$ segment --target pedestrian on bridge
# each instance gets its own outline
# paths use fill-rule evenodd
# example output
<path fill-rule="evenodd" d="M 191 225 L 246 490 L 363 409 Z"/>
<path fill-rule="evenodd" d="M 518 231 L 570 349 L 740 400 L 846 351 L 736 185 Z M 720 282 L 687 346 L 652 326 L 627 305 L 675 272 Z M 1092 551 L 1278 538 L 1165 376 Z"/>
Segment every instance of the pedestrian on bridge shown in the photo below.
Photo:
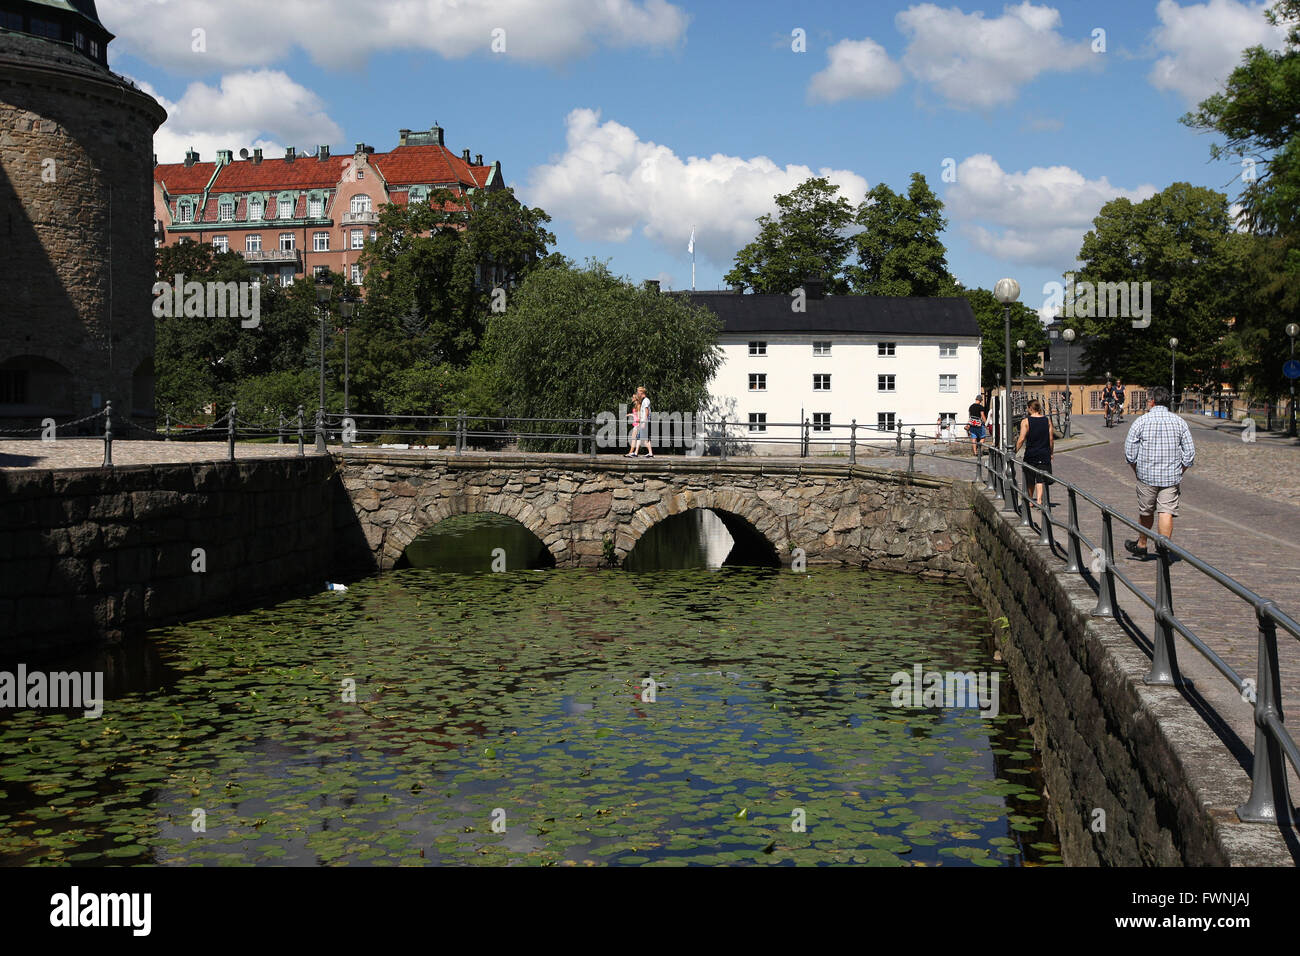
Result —
<path fill-rule="evenodd" d="M 1020 432 L 1016 446 L 1017 453 L 1024 446 L 1023 463 L 1046 474 L 1033 473 L 1034 495 L 1041 510 L 1043 501 L 1044 487 L 1052 480 L 1046 476 L 1051 474 L 1054 449 L 1054 434 L 1050 422 L 1044 414 L 1041 402 L 1036 398 L 1029 401 L 1027 407 L 1028 414 L 1021 422 Z"/>
<path fill-rule="evenodd" d="M 1179 487 L 1184 473 L 1195 461 L 1195 448 L 1187 423 L 1170 411 L 1171 394 L 1168 388 L 1156 385 L 1148 394 L 1148 411 L 1131 425 L 1125 443 L 1125 456 L 1136 476 L 1140 524 L 1148 530 L 1156 523 L 1156 532 L 1167 538 L 1172 538 L 1174 519 L 1178 513 Z M 1146 558 L 1147 535 L 1141 533 L 1137 539 L 1124 541 L 1126 550 L 1136 557 Z"/>
<path fill-rule="evenodd" d="M 973 454 L 978 457 L 980 452 L 980 445 L 988 434 L 986 407 L 983 403 L 983 394 L 977 394 L 974 402 L 969 406 L 967 430 L 972 442 Z"/>

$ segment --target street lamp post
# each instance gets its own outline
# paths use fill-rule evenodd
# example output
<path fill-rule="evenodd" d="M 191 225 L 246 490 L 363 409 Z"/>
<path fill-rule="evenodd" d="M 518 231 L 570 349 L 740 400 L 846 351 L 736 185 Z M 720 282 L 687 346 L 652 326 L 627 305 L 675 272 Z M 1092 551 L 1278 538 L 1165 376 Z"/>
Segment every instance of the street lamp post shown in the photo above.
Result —
<path fill-rule="evenodd" d="M 1027 342 L 1023 339 L 1018 339 L 1016 344 L 1019 354 L 1019 376 L 1020 380 L 1019 389 L 1023 392 L 1025 388 L 1025 378 L 1023 361 L 1024 357 L 1024 350 Z"/>
<path fill-rule="evenodd" d="M 1062 331 L 1062 337 L 1065 343 L 1066 357 L 1066 404 L 1064 437 L 1070 437 L 1071 425 L 1072 397 L 1070 382 L 1071 356 L 1070 347 L 1075 338 L 1075 331 L 1069 327 Z"/>
<path fill-rule="evenodd" d="M 350 422 L 346 421 L 350 417 L 349 396 L 350 386 L 349 365 L 349 339 L 350 321 L 354 313 L 356 302 L 351 296 L 340 299 L 340 315 L 344 323 L 342 329 L 344 344 L 344 398 L 343 415 L 345 420 L 344 433 L 344 447 L 350 447 L 351 443 L 347 438 Z"/>
<path fill-rule="evenodd" d="M 1295 378 L 1290 378 L 1290 399 L 1289 424 L 1287 436 L 1293 438 L 1297 437 L 1297 424 L 1295 390 Z M 1294 360 L 1295 339 L 1300 332 L 1300 327 L 1295 323 L 1289 323 L 1285 329 L 1290 341 L 1290 358 Z"/>
<path fill-rule="evenodd" d="M 1010 307 L 1019 298 L 1020 290 L 1018 282 L 1010 278 L 1002 278 L 995 284 L 994 296 L 1004 307 L 1004 353 L 1005 375 L 1004 380 L 1007 384 L 1003 405 L 1003 446 L 1008 454 L 1012 451 L 1010 408 L 1009 398 L 1011 378 L 1011 370 L 1010 351 L 1011 347 L 1010 330 Z"/>
<path fill-rule="evenodd" d="M 1180 341 L 1175 337 L 1171 337 L 1169 343 L 1171 350 L 1171 377 L 1170 400 L 1174 409 L 1178 409 L 1178 404 L 1175 398 L 1176 364 L 1176 348 Z"/>
<path fill-rule="evenodd" d="M 324 282 L 316 282 L 316 291 L 319 320 L 319 396 L 317 420 L 316 451 L 319 455 L 327 452 L 323 425 L 325 410 L 325 324 L 329 311 L 329 302 L 332 291 L 331 285 Z"/>

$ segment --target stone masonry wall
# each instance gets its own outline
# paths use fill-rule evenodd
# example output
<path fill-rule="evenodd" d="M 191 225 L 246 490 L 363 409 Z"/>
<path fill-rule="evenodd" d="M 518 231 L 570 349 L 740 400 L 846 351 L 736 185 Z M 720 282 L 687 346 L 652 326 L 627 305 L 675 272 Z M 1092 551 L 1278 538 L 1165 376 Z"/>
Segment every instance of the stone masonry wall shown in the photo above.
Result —
<path fill-rule="evenodd" d="M 53 649 L 107 639 L 179 619 L 215 615 L 323 586 L 335 548 L 333 463 L 327 456 L 75 470 L 0 469 L 0 657 L 35 649 Z M 206 572 L 193 571 L 195 547 L 205 552 Z"/>

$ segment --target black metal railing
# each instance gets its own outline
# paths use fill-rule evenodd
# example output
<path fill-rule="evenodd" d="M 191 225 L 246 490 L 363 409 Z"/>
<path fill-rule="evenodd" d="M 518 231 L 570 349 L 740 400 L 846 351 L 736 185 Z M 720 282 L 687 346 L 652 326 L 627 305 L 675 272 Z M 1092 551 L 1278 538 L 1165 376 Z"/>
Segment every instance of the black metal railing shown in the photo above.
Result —
<path fill-rule="evenodd" d="M 1231 683 L 1247 702 L 1253 698 L 1255 735 L 1251 795 L 1236 813 L 1243 822 L 1289 823 L 1293 813 L 1288 792 L 1286 760 L 1300 773 L 1300 750 L 1284 724 L 1278 658 L 1278 628 L 1300 641 L 1300 624 L 1276 605 L 1164 536 L 1144 527 L 1069 482 L 1019 460 L 1002 449 L 989 446 L 987 465 L 983 454 L 976 456 L 976 477 L 1003 502 L 1002 510 L 1016 513 L 1020 524 L 1038 534 L 1038 542 L 1057 553 L 1056 530 L 1064 532 L 1064 572 L 1093 576 L 1098 597 L 1092 616 L 1114 618 L 1118 612 L 1116 582 L 1121 583 L 1153 612 L 1154 628 L 1152 663 L 1144 682 L 1153 685 L 1180 685 L 1175 634 L 1182 636 Z M 1177 559 L 1249 605 L 1255 613 L 1258 633 L 1256 678 L 1245 678 L 1229 665 L 1174 613 L 1170 566 Z M 1152 540 L 1158 562 L 1156 592 L 1153 597 L 1115 565 L 1114 523 L 1119 522 Z M 1067 516 L 1062 522 L 1051 514 L 1050 483 L 1044 482 L 1043 504 L 1038 504 L 1030 490 L 1043 475 L 1064 488 L 1068 499 Z M 1102 526 L 1100 545 L 1087 538 L 1079 525 L 1080 501 L 1099 509 Z M 1082 546 L 1087 546 L 1093 558 L 1085 565 Z"/>

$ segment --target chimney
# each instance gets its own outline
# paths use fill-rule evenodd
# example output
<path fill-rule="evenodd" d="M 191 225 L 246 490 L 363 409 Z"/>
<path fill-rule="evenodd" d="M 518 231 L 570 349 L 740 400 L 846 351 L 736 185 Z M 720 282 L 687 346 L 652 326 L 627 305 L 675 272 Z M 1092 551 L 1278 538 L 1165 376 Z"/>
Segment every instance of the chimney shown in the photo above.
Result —
<path fill-rule="evenodd" d="M 406 146 L 411 130 L 409 129 L 401 129 L 399 132 L 399 146 Z"/>
<path fill-rule="evenodd" d="M 253 150 L 253 155 L 252 160 L 255 165 L 261 163 L 263 158 L 263 151 L 260 147 Z"/>
<path fill-rule="evenodd" d="M 824 298 L 824 290 L 825 284 L 822 279 L 809 278 L 804 281 L 803 285 L 807 299 L 812 300 L 819 300 Z"/>
<path fill-rule="evenodd" d="M 296 148 L 291 146 L 286 147 L 284 160 L 287 162 L 294 162 L 296 157 Z"/>
<path fill-rule="evenodd" d="M 645 290 L 657 293 L 660 292 L 660 280 L 648 279 L 644 281 Z"/>
<path fill-rule="evenodd" d="M 461 156 L 462 161 L 468 164 L 470 160 L 470 150 L 467 148 L 463 149 Z"/>
<path fill-rule="evenodd" d="M 483 154 L 476 154 L 474 165 L 477 166 L 483 166 Z"/>
<path fill-rule="evenodd" d="M 229 165 L 233 160 L 233 154 L 231 150 L 217 150 L 217 163 L 220 165 Z"/>
<path fill-rule="evenodd" d="M 187 167 L 191 167 L 199 161 L 199 154 L 191 148 L 186 152 L 184 164 Z"/>
<path fill-rule="evenodd" d="M 330 157 L 330 146 L 322 144 L 319 147 L 318 157 L 320 162 L 327 161 Z"/>
<path fill-rule="evenodd" d="M 443 129 L 435 123 L 429 131 L 434 145 L 440 146 L 444 146 Z"/>

